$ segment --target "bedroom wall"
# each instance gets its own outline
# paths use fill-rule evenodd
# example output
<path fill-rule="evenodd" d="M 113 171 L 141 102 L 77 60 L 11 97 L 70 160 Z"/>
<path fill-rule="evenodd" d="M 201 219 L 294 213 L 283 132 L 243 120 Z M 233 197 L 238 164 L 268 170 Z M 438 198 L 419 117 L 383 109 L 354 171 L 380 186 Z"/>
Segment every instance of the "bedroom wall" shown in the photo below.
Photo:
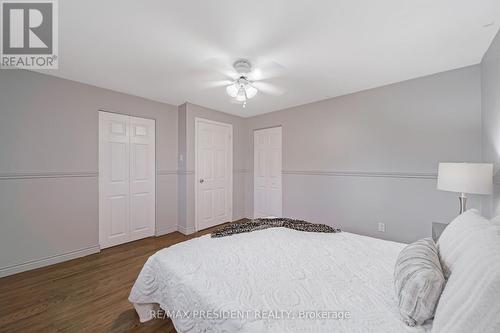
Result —
<path fill-rule="evenodd" d="M 244 177 L 243 168 L 245 159 L 244 155 L 243 136 L 243 118 L 231 115 L 197 105 L 190 103 L 185 103 L 179 107 L 179 135 L 183 137 L 179 139 L 179 171 L 180 175 L 179 180 L 179 230 L 184 233 L 188 234 L 194 232 L 195 228 L 195 202 L 194 198 L 195 176 L 194 172 L 195 168 L 195 118 L 198 117 L 220 122 L 228 123 L 233 125 L 233 220 L 237 220 L 245 217 L 244 210 L 245 205 L 244 194 Z M 182 162 L 180 157 L 182 154 Z"/>
<path fill-rule="evenodd" d="M 500 33 L 497 34 L 490 47 L 483 58 L 481 65 L 482 77 L 482 118 L 483 130 L 482 145 L 483 161 L 490 163 L 494 163 L 495 169 L 495 177 L 494 192 L 493 196 L 484 198 L 487 215 L 494 216 L 500 215 L 500 173 L 498 172 L 500 169 Z"/>
<path fill-rule="evenodd" d="M 481 161 L 481 116 L 480 65 L 465 68 L 259 116 L 244 119 L 189 103 L 177 107 L 38 73 L 16 70 L 5 70 L 0 77 L 0 275 L 45 265 L 98 251 L 98 189 L 97 185 L 98 155 L 98 109 L 157 119 L 157 234 L 164 234 L 178 229 L 186 233 L 194 231 L 194 118 L 199 117 L 234 124 L 234 168 L 233 219 L 253 216 L 253 129 L 283 125 L 283 187 L 285 215 L 341 226 L 345 230 L 394 240 L 407 241 L 430 235 L 432 221 L 448 221 L 455 216 L 458 206 L 456 195 L 435 190 L 437 161 Z M 492 73 L 498 64 L 492 54 L 483 60 L 482 71 Z M 498 76 L 482 80 L 495 95 Z M 493 124 L 494 118 L 483 117 L 483 123 L 490 126 L 489 133 L 499 133 Z M 387 233 L 376 232 L 377 222 L 386 222 Z M 479 207 L 479 200 L 474 197 L 469 205 Z M 482 146 L 488 143 L 486 131 Z"/>
<path fill-rule="evenodd" d="M 177 107 L 33 72 L 18 70 L 2 70 L 0 77 L 0 235 L 0 275 L 45 265 L 98 251 L 98 109 L 156 119 L 157 147 L 157 235 L 177 230 Z"/>
<path fill-rule="evenodd" d="M 253 213 L 253 130 L 281 125 L 283 129 L 283 197 L 284 215 L 339 226 L 345 230 L 381 238 L 407 242 L 431 235 L 431 221 L 448 222 L 458 214 L 457 194 L 436 190 L 437 164 L 441 161 L 481 161 L 481 89 L 480 66 L 476 65 L 310 104 L 245 119 L 246 171 L 246 215 L 250 217 Z M 481 207 L 479 198 L 471 198 L 469 207 Z M 377 232 L 377 222 L 386 223 L 386 233 Z"/>

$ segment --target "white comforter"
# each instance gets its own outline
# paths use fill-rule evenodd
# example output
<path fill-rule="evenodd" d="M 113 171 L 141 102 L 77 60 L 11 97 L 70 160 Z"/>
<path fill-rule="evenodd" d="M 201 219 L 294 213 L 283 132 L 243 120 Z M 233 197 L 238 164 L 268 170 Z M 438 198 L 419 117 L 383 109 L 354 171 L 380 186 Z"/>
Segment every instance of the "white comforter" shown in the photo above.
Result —
<path fill-rule="evenodd" d="M 430 325 L 412 328 L 406 326 L 400 319 L 393 289 L 393 273 L 395 261 L 404 244 L 381 240 L 345 232 L 332 234 L 302 232 L 283 228 L 272 228 L 264 230 L 220 238 L 201 237 L 184 242 L 159 251 L 148 259 L 132 289 L 129 299 L 139 309 L 155 303 L 178 316 L 171 318 L 178 332 L 313 332 L 377 333 L 430 332 Z M 140 316 L 142 321 L 150 319 L 144 311 Z"/>

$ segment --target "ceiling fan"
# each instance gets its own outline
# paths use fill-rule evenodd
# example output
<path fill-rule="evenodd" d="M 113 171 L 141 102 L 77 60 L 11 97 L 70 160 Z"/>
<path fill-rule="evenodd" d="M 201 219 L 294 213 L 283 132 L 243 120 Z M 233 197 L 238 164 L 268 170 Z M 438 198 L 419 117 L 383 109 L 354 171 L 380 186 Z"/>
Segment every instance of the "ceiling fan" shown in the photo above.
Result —
<path fill-rule="evenodd" d="M 213 81 L 211 86 L 225 86 L 227 94 L 232 98 L 234 102 L 242 104 L 243 108 L 245 108 L 248 101 L 254 97 L 260 92 L 277 96 L 284 94 L 284 89 L 263 81 L 265 79 L 275 76 L 274 74 L 283 70 L 283 66 L 273 63 L 264 64 L 260 67 L 254 68 L 248 59 L 239 59 L 233 63 L 232 70 L 226 74 L 231 80 Z"/>

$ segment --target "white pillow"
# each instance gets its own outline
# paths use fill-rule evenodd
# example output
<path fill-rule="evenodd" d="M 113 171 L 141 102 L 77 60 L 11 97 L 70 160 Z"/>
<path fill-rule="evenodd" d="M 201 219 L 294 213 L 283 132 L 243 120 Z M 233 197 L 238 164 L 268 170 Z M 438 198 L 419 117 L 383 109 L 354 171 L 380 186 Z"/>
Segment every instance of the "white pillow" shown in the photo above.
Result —
<path fill-rule="evenodd" d="M 473 231 L 483 229 L 492 225 L 488 220 L 481 216 L 477 210 L 471 209 L 460 215 L 447 226 L 441 235 L 438 241 L 438 247 L 441 264 L 445 278 L 448 278 L 453 270 L 455 264 L 460 257 L 467 249 L 467 247 L 472 246 L 470 243 L 470 236 Z"/>
<path fill-rule="evenodd" d="M 500 226 L 490 223 L 489 227 L 470 231 L 468 245 L 454 264 L 453 269 L 438 303 L 433 324 L 432 332 L 475 333 L 496 333 L 500 331 Z"/>

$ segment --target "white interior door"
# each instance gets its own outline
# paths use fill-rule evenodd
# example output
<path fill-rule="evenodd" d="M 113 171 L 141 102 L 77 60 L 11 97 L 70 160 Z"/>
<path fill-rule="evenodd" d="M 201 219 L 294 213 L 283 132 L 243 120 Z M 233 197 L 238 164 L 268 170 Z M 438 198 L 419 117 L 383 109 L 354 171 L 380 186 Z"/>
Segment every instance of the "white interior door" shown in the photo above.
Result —
<path fill-rule="evenodd" d="M 265 217 L 282 217 L 282 127 L 273 128 L 258 130 L 254 131 L 254 218 Z"/>
<path fill-rule="evenodd" d="M 155 225 L 155 157 L 154 120 L 143 119 L 106 112 L 99 112 L 99 239 L 100 247 L 104 248 L 124 243 L 133 240 L 154 235 Z"/>
<path fill-rule="evenodd" d="M 195 122 L 196 126 L 195 163 L 195 198 L 196 230 L 200 230 L 223 223 L 228 222 L 232 220 L 232 178 L 233 174 L 232 165 L 232 125 L 196 118 Z"/>
<path fill-rule="evenodd" d="M 134 117 L 130 117 L 130 240 L 135 240 L 147 237 L 153 236 L 155 232 L 155 120 Z"/>

